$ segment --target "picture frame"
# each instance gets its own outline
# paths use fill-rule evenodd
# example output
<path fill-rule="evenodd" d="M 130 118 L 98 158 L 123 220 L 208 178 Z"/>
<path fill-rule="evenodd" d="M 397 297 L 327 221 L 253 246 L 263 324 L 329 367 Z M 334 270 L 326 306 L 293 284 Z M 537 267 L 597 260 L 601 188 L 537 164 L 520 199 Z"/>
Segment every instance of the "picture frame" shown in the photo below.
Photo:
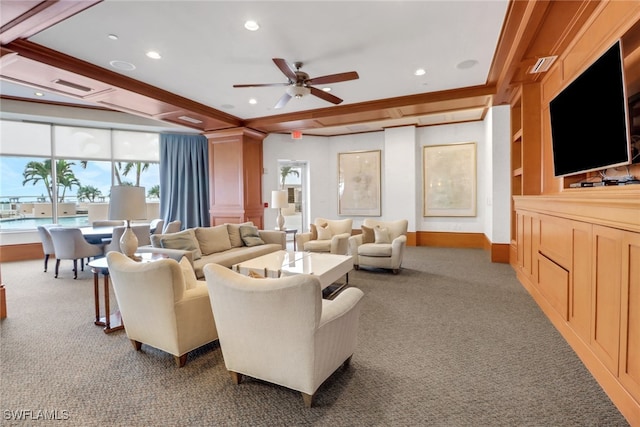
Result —
<path fill-rule="evenodd" d="M 472 142 L 441 145 L 423 146 L 423 216 L 428 217 L 471 217 L 476 216 L 476 143 Z"/>
<path fill-rule="evenodd" d="M 338 214 L 353 216 L 381 216 L 381 150 L 370 150 L 338 153 Z"/>

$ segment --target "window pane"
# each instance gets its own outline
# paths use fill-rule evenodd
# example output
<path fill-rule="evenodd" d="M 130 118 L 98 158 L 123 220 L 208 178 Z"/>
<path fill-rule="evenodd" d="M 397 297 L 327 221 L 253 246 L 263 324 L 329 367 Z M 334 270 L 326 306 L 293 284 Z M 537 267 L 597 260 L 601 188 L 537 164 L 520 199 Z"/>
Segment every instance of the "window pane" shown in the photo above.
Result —
<path fill-rule="evenodd" d="M 111 130 L 76 127 L 56 126 L 54 126 L 55 150 L 55 155 L 59 157 L 89 159 L 110 159 L 111 150 L 110 147 Z"/>
<path fill-rule="evenodd" d="M 66 190 L 64 197 L 64 201 L 68 203 L 73 201 L 76 205 L 76 210 L 75 214 L 79 222 L 81 216 L 85 225 L 89 225 L 96 220 L 104 220 L 108 219 L 108 209 L 109 195 L 111 184 L 112 170 L 110 161 L 92 161 L 69 160 L 65 161 L 70 165 L 69 169 L 75 179 L 75 184 Z M 63 188 L 59 185 L 59 200 L 62 200 L 61 195 Z"/>
<path fill-rule="evenodd" d="M 41 124 L 5 121 L 0 121 L 0 154 L 13 154 L 27 156 L 51 156 L 51 126 Z"/>
<path fill-rule="evenodd" d="M 159 161 L 159 133 L 150 133 L 129 131 L 113 130 L 113 158 L 117 160 L 146 161 L 155 162 Z"/>
<path fill-rule="evenodd" d="M 34 228 L 39 224 L 51 223 L 53 218 L 51 196 L 51 164 L 50 159 L 30 157 L 20 157 L 0 156 L 0 226 L 1 230 L 30 229 Z"/>

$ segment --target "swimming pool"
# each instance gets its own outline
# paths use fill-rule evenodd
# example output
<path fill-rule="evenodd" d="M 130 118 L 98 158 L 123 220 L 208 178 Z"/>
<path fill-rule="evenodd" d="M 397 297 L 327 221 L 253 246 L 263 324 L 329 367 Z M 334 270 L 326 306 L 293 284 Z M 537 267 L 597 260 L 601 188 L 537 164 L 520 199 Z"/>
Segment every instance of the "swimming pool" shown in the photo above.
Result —
<path fill-rule="evenodd" d="M 11 218 L 0 220 L 0 231 L 10 231 L 36 229 L 38 225 L 50 224 L 53 222 L 52 218 Z M 89 226 L 88 215 L 81 215 L 83 216 L 63 217 L 58 217 L 58 225 L 69 226 L 76 226 L 80 227 L 85 226 Z"/>

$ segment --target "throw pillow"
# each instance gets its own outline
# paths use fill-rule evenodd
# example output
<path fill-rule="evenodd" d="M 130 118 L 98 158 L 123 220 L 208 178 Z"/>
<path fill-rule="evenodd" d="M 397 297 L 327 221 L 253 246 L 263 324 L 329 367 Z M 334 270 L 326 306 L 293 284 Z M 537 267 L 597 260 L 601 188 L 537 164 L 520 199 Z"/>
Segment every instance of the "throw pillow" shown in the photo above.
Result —
<path fill-rule="evenodd" d="M 244 244 L 240 235 L 240 226 L 246 225 L 253 226 L 253 222 L 248 222 L 238 224 L 226 223 L 227 228 L 229 237 L 230 243 L 232 247 L 240 247 Z"/>
<path fill-rule="evenodd" d="M 373 243 L 375 242 L 375 238 L 374 229 L 363 225 L 362 227 L 361 225 L 362 233 L 362 242 L 363 244 L 368 243 Z"/>
<path fill-rule="evenodd" d="M 164 248 L 185 250 L 192 251 L 194 260 L 200 259 L 202 255 L 198 242 L 192 229 L 188 229 L 180 232 L 161 235 L 160 240 L 160 247 Z"/>
<path fill-rule="evenodd" d="M 317 229 L 315 224 L 310 224 L 310 228 L 311 236 L 310 240 L 317 240 Z"/>
<path fill-rule="evenodd" d="M 194 271 L 190 261 L 187 258 L 183 256 L 179 263 L 184 277 L 185 287 L 187 290 L 195 288 L 197 285 L 197 278 Z"/>
<path fill-rule="evenodd" d="M 257 227 L 253 226 L 244 226 L 244 225 L 240 227 L 240 233 L 242 240 L 246 246 L 250 247 L 254 246 L 263 245 L 266 243 L 260 238 Z"/>
<path fill-rule="evenodd" d="M 316 226 L 317 230 L 317 239 L 320 240 L 329 240 L 332 238 L 332 234 L 331 230 L 328 225 L 329 224 L 325 224 L 322 226 Z"/>
<path fill-rule="evenodd" d="M 390 240 L 388 229 L 385 227 L 376 226 L 374 229 L 375 243 L 391 243 Z"/>
<path fill-rule="evenodd" d="M 213 253 L 221 252 L 232 248 L 228 231 L 228 227 L 224 224 L 212 227 L 199 227 L 195 229 L 195 233 L 200 249 L 205 256 Z"/>

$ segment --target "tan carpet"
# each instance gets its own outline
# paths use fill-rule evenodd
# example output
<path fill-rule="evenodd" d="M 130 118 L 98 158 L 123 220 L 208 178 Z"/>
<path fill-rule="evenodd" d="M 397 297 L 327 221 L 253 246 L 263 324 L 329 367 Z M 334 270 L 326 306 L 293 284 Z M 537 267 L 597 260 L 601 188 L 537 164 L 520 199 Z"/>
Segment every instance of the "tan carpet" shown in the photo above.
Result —
<path fill-rule="evenodd" d="M 122 331 L 107 335 L 94 324 L 92 274 L 80 271 L 78 279 L 73 281 L 70 262 L 63 262 L 59 279 L 53 279 L 53 272 L 43 273 L 41 260 L 2 264 L 2 275 L 7 291 L 9 317 L 0 323 L 0 425 L 129 426 L 180 426 L 185 425 L 280 426 L 624 426 L 628 424 L 520 284 L 508 264 L 492 264 L 483 250 L 427 248 L 408 248 L 402 272 L 396 276 L 383 271 L 352 271 L 349 282 L 365 291 L 358 346 L 350 367 L 337 371 L 318 391 L 314 408 L 306 409 L 298 392 L 250 379 L 238 386 L 232 384 L 217 344 L 208 345 L 191 354 L 185 367 L 177 370 L 172 356 L 146 346 L 137 354 Z M 13 420 L 19 414 L 35 417 L 55 415 L 65 421 Z"/>

